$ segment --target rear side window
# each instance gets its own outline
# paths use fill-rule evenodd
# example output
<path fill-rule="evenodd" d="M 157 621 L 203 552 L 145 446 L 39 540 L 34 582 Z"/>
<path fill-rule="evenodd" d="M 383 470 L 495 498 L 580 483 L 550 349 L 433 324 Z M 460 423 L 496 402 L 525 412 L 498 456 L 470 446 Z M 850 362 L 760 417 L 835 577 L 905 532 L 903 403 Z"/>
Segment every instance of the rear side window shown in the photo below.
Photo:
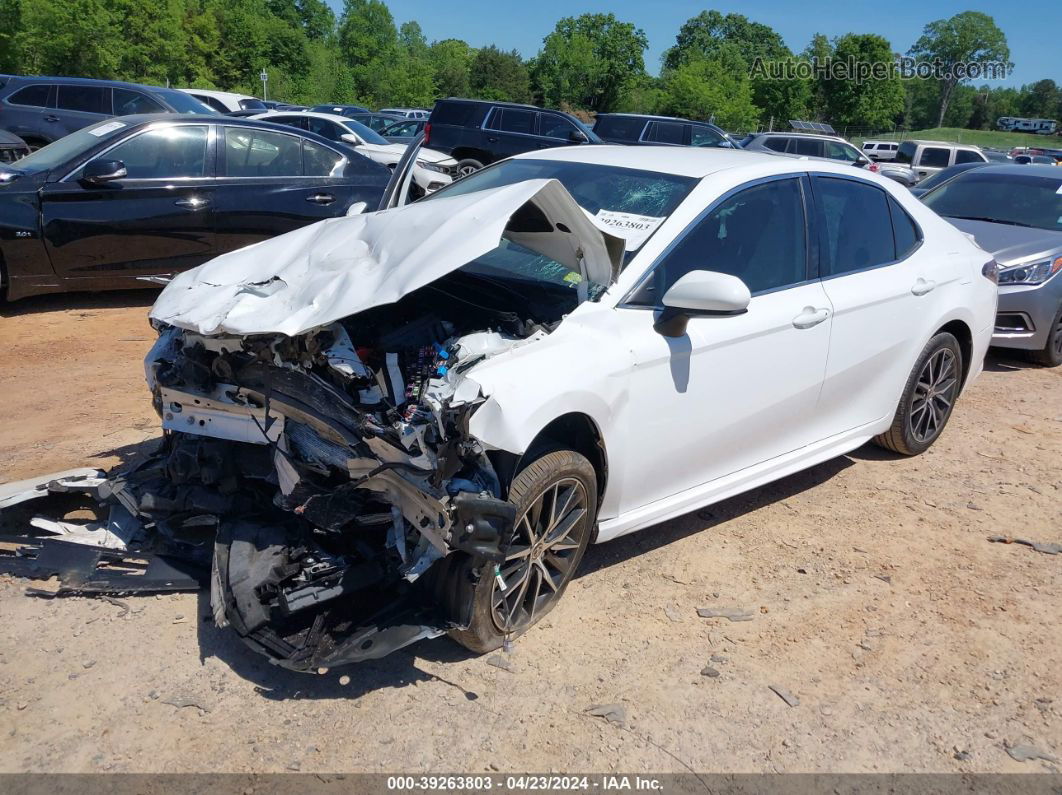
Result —
<path fill-rule="evenodd" d="M 921 233 L 915 222 L 891 195 L 888 199 L 892 222 L 895 247 L 895 259 L 900 260 L 904 259 L 911 254 L 921 241 Z"/>
<path fill-rule="evenodd" d="M 593 128 L 595 133 L 602 137 L 633 141 L 637 141 L 646 125 L 646 120 L 642 118 L 621 116 L 604 116 L 598 118 Z"/>
<path fill-rule="evenodd" d="M 772 138 L 768 138 L 762 143 L 765 147 L 773 151 L 780 152 L 785 152 L 786 149 L 789 142 L 788 139 L 779 137 L 774 137 Z"/>
<path fill-rule="evenodd" d="M 885 264 L 894 261 L 896 250 L 887 194 L 875 186 L 851 180 L 825 177 L 815 177 L 815 191 L 821 210 L 825 238 L 822 255 L 822 277 L 836 276 Z"/>
<path fill-rule="evenodd" d="M 109 90 L 102 87 L 75 85 L 58 85 L 57 107 L 64 110 L 85 112 L 101 114 L 111 114 L 110 105 L 106 101 L 106 94 Z"/>
<path fill-rule="evenodd" d="M 525 110 L 509 108 L 498 108 L 491 116 L 487 125 L 489 129 L 505 132 L 528 134 L 533 134 L 534 130 L 535 112 Z"/>
<path fill-rule="evenodd" d="M 791 138 L 790 145 L 787 151 L 797 155 L 804 156 L 821 157 L 823 153 L 822 145 L 822 141 L 813 139 L 803 138 Z"/>
<path fill-rule="evenodd" d="M 51 92 L 51 86 L 45 85 L 31 85 L 23 88 L 15 92 L 8 98 L 8 102 L 25 106 L 44 107 L 50 107 L 49 99 Z"/>
<path fill-rule="evenodd" d="M 344 159 L 341 155 L 325 147 L 309 141 L 303 141 L 303 152 L 304 176 L 326 177 L 336 175 Z"/>
<path fill-rule="evenodd" d="M 265 111 L 269 109 L 262 101 L 256 98 L 243 98 L 238 101 L 240 108 L 244 110 L 258 110 Z"/>
<path fill-rule="evenodd" d="M 955 163 L 985 162 L 986 159 L 980 153 L 970 150 L 958 150 L 956 153 Z"/>
<path fill-rule="evenodd" d="M 657 143 L 682 145 L 684 142 L 684 124 L 673 122 L 665 122 L 655 121 L 650 124 L 646 132 L 645 140 Z"/>
<path fill-rule="evenodd" d="M 129 115 L 145 113 L 156 113 L 165 112 L 165 108 L 153 99 L 140 92 L 122 88 L 113 88 L 113 107 L 115 116 Z"/>
<path fill-rule="evenodd" d="M 193 94 L 192 96 L 207 105 L 211 108 L 221 113 L 229 113 L 229 108 L 216 98 L 208 95 L 203 95 Z"/>
<path fill-rule="evenodd" d="M 301 139 L 295 136 L 247 128 L 225 127 L 225 175 L 231 177 L 272 177 L 303 176 L 303 169 Z"/>
<path fill-rule="evenodd" d="M 941 168 L 949 166 L 950 153 L 949 149 L 934 147 L 926 147 L 921 154 L 919 162 L 919 166 L 930 167 L 937 167 Z"/>
<path fill-rule="evenodd" d="M 433 124 L 442 124 L 460 126 L 477 126 L 482 120 L 485 109 L 483 105 L 473 103 L 451 102 L 438 102 L 431 113 L 430 119 Z"/>

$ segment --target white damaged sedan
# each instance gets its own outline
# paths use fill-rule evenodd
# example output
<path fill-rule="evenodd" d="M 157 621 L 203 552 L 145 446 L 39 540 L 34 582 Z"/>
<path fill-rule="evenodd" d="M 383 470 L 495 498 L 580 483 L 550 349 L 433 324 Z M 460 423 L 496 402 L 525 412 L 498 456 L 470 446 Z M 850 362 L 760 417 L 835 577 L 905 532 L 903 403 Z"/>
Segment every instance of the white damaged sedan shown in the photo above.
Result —
<path fill-rule="evenodd" d="M 640 530 L 850 451 L 871 439 L 900 454 L 920 454 L 940 436 L 962 391 L 978 373 L 992 333 L 996 302 L 996 265 L 987 253 L 892 182 L 845 166 L 726 150 L 593 146 L 536 152 L 497 163 L 411 205 L 323 222 L 221 257 L 173 279 L 150 312 L 160 336 L 146 361 L 148 379 L 167 437 L 155 460 L 124 479 L 139 517 L 176 528 L 190 517 L 216 525 L 212 602 L 216 618 L 278 664 L 309 671 L 376 657 L 418 639 L 447 632 L 473 651 L 487 651 L 530 628 L 558 602 L 589 544 Z"/>

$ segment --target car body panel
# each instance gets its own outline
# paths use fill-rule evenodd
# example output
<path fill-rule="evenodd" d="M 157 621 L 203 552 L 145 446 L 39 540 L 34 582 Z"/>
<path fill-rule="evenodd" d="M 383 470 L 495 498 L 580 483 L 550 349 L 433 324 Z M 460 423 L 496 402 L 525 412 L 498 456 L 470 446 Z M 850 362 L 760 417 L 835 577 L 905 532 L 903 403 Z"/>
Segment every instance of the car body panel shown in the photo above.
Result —
<path fill-rule="evenodd" d="M 326 218 L 344 215 L 355 205 L 375 207 L 388 179 L 387 170 L 346 146 L 337 146 L 313 134 L 275 125 L 221 117 L 179 117 L 157 115 L 123 117 L 122 121 L 105 122 L 79 135 L 94 135 L 100 130 L 99 141 L 43 173 L 18 172 L 21 161 L 0 172 L 0 241 L 7 299 L 70 289 L 107 289 L 152 286 L 140 276 L 166 276 L 199 264 L 219 253 Z M 213 149 L 217 126 L 278 131 L 329 149 L 348 164 L 341 175 L 330 177 L 215 177 Z M 207 127 L 210 152 L 204 175 L 195 178 L 119 179 L 98 185 L 79 180 L 80 169 L 93 159 L 106 159 L 109 151 L 161 125 Z"/>
<path fill-rule="evenodd" d="M 1056 274 L 1040 285 L 1000 284 L 998 310 L 1000 316 L 1021 315 L 1025 322 L 1025 328 L 998 327 L 991 343 L 996 346 L 1028 350 L 1040 350 L 1044 348 L 1054 320 L 1062 306 L 1062 279 Z M 1002 269 L 1062 256 L 1062 232 L 1026 228 L 988 222 L 959 219 L 948 219 L 958 228 L 974 236 L 981 247 L 991 252 Z"/>

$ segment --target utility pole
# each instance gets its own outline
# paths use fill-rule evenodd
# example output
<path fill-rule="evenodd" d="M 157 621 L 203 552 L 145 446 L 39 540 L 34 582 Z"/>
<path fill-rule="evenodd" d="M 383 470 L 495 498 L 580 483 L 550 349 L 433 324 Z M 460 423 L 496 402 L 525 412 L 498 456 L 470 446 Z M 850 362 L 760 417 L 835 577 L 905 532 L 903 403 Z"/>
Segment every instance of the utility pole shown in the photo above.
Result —
<path fill-rule="evenodd" d="M 268 99 L 267 90 L 268 73 L 263 69 L 260 74 L 259 77 L 262 83 L 262 99 L 264 100 Z"/>

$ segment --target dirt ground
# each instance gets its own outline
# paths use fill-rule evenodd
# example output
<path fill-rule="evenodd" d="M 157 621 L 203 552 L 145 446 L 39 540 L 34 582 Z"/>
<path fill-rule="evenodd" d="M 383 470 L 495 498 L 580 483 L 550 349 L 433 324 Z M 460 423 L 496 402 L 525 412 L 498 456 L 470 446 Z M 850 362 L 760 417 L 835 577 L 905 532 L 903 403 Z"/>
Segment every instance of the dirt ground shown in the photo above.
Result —
<path fill-rule="evenodd" d="M 986 540 L 996 532 L 1062 543 L 1062 367 L 1051 371 L 993 355 L 936 446 L 920 458 L 901 459 L 869 446 L 765 488 L 591 550 L 560 606 L 539 627 L 517 642 L 503 669 L 443 638 L 420 643 L 385 659 L 313 677 L 276 669 L 210 622 L 206 595 L 128 598 L 131 611 L 101 600 L 27 598 L 23 581 L 0 577 L 0 771 L 235 771 L 542 772 L 1047 771 L 1058 767 L 1048 761 L 1015 761 L 1005 748 L 1022 744 L 1062 759 L 1062 557 Z M 158 434 L 140 363 L 154 336 L 145 319 L 152 292 L 31 299 L 0 310 L 0 482 L 85 464 L 105 467 L 140 456 Z M 741 607 L 755 612 L 750 622 L 698 618 L 696 607 Z M 623 726 L 586 714 L 589 706 L 619 704 L 625 713 Z M 771 687 L 789 690 L 800 702 L 790 707 Z"/>

